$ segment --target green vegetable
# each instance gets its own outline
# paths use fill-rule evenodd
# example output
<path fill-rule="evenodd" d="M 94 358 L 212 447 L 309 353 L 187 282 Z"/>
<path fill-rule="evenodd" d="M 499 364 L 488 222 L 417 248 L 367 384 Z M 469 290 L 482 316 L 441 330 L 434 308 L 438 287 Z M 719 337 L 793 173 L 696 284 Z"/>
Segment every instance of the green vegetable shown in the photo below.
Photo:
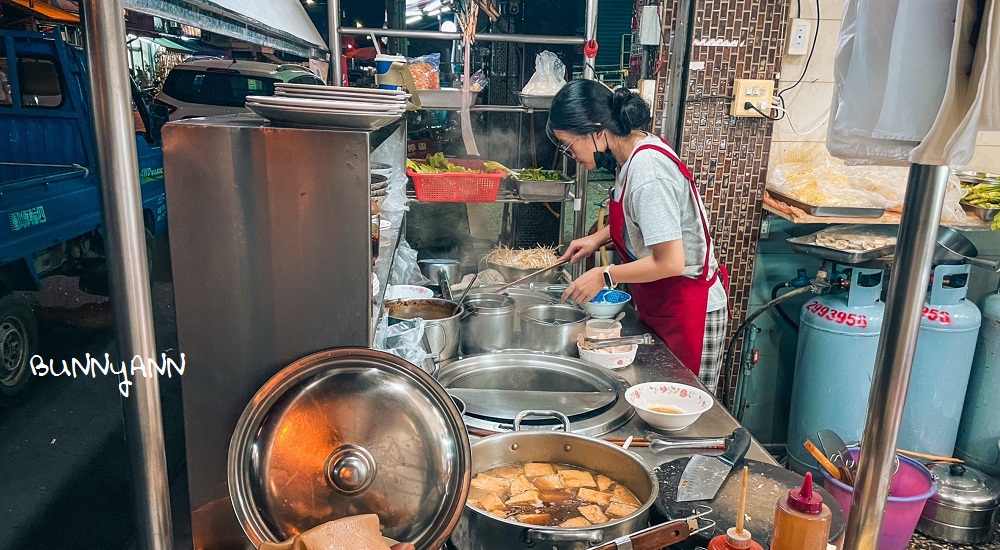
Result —
<path fill-rule="evenodd" d="M 470 169 L 453 164 L 446 159 L 443 153 L 437 153 L 433 155 L 428 155 L 426 163 L 418 163 L 408 159 L 407 162 L 407 167 L 414 172 L 422 174 L 461 173 L 481 174 L 484 171 Z"/>
<path fill-rule="evenodd" d="M 983 184 L 979 184 L 967 188 L 969 193 L 962 199 L 963 203 L 983 208 L 994 209 L 1000 209 L 1000 185 Z M 1000 217 L 996 217 L 991 224 L 991 229 L 995 231 L 1000 231 Z"/>
<path fill-rule="evenodd" d="M 518 174 L 518 178 L 522 180 L 537 181 L 562 181 L 563 179 L 561 175 L 558 171 L 550 170 L 545 170 L 537 168 L 522 169 Z"/>

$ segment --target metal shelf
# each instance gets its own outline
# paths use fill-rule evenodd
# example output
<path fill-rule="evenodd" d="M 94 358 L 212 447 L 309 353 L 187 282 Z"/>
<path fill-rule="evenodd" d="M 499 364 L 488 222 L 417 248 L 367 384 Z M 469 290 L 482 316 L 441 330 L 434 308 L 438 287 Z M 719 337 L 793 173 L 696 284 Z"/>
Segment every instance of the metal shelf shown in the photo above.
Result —
<path fill-rule="evenodd" d="M 567 197 L 561 200 L 527 200 L 520 198 L 514 191 L 501 191 L 498 195 L 497 200 L 492 202 L 499 203 L 526 204 L 537 203 L 572 203 L 575 198 L 573 193 L 569 192 Z M 406 195 L 408 202 L 412 203 L 429 204 L 447 204 L 444 202 L 432 202 L 422 203 L 416 198 L 415 194 L 412 190 L 408 190 Z M 469 203 L 466 201 L 456 201 L 451 204 L 456 204 L 460 203 L 464 204 Z M 479 204 L 491 204 L 491 202 L 482 202 Z"/>
<path fill-rule="evenodd" d="M 791 214 L 778 209 L 766 202 L 763 206 L 764 210 L 784 219 L 796 224 L 824 224 L 828 225 L 851 224 L 894 225 L 900 224 L 901 214 L 893 212 L 888 212 L 880 218 L 844 218 L 818 217 L 805 214 Z M 963 222 L 941 221 L 941 225 L 952 227 L 966 231 L 990 231 L 990 224 L 970 214 Z"/>
<path fill-rule="evenodd" d="M 452 40 L 462 40 L 463 34 L 456 32 L 423 31 L 400 29 L 345 27 L 341 26 L 338 30 L 340 34 L 368 36 L 373 33 L 377 36 L 396 38 L 403 38 Z M 489 42 L 510 42 L 526 44 L 567 45 L 583 45 L 587 40 L 583 37 L 520 34 L 478 33 L 474 36 L 476 41 Z"/>

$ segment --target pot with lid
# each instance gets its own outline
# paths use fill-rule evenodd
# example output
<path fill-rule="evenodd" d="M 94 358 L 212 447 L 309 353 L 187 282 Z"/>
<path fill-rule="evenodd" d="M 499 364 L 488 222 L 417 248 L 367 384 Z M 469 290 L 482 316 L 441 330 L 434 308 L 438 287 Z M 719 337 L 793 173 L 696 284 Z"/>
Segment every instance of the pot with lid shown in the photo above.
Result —
<path fill-rule="evenodd" d="M 485 353 L 509 349 L 513 343 L 515 308 L 513 300 L 507 295 L 499 294 L 477 293 L 466 298 L 462 305 L 466 310 L 461 322 L 461 332 L 462 350 L 468 355 Z"/>
<path fill-rule="evenodd" d="M 647 526 L 650 508 L 655 502 L 660 489 L 655 476 L 635 454 L 604 441 L 570 433 L 569 419 L 555 411 L 523 411 L 515 420 L 515 430 L 519 430 L 521 421 L 528 416 L 547 416 L 560 418 L 566 432 L 540 431 L 530 430 L 490 436 L 479 440 L 472 447 L 473 473 L 478 474 L 494 468 L 522 463 L 551 463 L 578 467 L 602 474 L 629 490 L 641 504 L 631 514 L 600 524 L 578 527 L 546 527 L 522 523 L 513 518 L 501 518 L 467 503 L 450 542 L 460 550 L 519 550 L 524 549 L 581 550 L 639 531 Z"/>
<path fill-rule="evenodd" d="M 929 536 L 947 542 L 961 544 L 978 544 L 989 540 L 996 518 L 997 511 L 1000 506 L 1000 481 L 974 469 L 959 464 L 934 463 L 926 465 L 939 485 L 938 493 L 929 499 L 924 508 L 916 529 Z"/>
<path fill-rule="evenodd" d="M 231 499 L 239 522 L 255 547 L 266 541 L 278 542 L 330 520 L 366 513 L 378 514 L 385 537 L 413 543 L 418 550 L 439 550 L 456 525 L 469 492 L 471 457 L 468 436 L 455 402 L 429 374 L 393 355 L 365 348 L 343 348 L 315 353 L 293 363 L 268 380 L 248 404 L 238 422 L 230 444 L 227 472 Z"/>

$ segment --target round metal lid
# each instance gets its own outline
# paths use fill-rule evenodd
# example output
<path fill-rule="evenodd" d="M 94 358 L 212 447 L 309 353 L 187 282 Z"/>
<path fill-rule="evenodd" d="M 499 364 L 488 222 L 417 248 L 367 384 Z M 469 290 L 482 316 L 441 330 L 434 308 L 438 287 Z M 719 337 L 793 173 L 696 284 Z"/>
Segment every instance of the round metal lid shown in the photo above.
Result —
<path fill-rule="evenodd" d="M 927 467 L 938 481 L 939 487 L 937 494 L 932 496 L 930 500 L 965 510 L 990 510 L 1000 506 L 1000 481 L 972 468 L 958 464 L 932 463 Z"/>
<path fill-rule="evenodd" d="M 430 375 L 391 354 L 364 348 L 345 348 L 320 352 L 296 361 L 271 378 L 257 393 L 242 414 L 231 440 L 228 464 L 229 487 L 236 514 L 250 540 L 258 547 L 263 541 L 279 542 L 324 522 L 357 514 L 374 513 L 379 516 L 385 537 L 411 542 L 420 550 L 440 549 L 458 522 L 470 488 L 471 447 L 460 412 L 452 399 Z"/>
<path fill-rule="evenodd" d="M 491 431 L 512 431 L 514 417 L 522 410 L 539 409 L 556 410 L 569 416 L 573 433 L 596 436 L 611 432 L 629 421 L 635 412 L 623 397 L 630 385 L 625 379 L 602 367 L 575 358 L 520 351 L 468 356 L 442 367 L 437 376 L 438 381 L 450 392 L 461 398 L 466 404 L 465 422 L 468 426 Z M 551 419 L 525 421 L 523 429 L 550 430 L 560 429 L 562 425 Z"/>

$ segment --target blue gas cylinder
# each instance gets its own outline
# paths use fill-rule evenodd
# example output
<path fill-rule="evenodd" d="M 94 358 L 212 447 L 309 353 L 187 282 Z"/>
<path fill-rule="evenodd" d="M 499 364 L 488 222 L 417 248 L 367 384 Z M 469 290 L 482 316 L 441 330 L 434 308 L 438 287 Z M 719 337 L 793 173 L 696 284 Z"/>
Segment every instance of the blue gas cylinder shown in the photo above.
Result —
<path fill-rule="evenodd" d="M 984 299 L 981 305 L 983 320 L 974 360 L 956 447 L 956 454 L 976 469 L 994 476 L 1000 476 L 1000 413 L 997 409 L 997 400 L 1000 395 L 1000 291 Z"/>
<path fill-rule="evenodd" d="M 816 463 L 802 446 L 807 439 L 815 441 L 818 430 L 833 429 L 848 442 L 860 440 L 865 421 L 872 374 L 874 370 L 885 306 L 880 299 L 883 281 L 883 271 L 867 269 L 853 269 L 848 293 L 822 295 L 807 302 L 801 311 L 795 372 L 792 391 L 787 448 L 791 468 L 801 473 L 808 471 L 818 472 Z"/>
<path fill-rule="evenodd" d="M 923 453 L 951 457 L 954 451 L 981 324 L 982 316 L 977 306 L 966 299 L 971 265 L 941 265 L 935 267 L 931 288 L 925 304 L 898 442 L 900 448 Z"/>

